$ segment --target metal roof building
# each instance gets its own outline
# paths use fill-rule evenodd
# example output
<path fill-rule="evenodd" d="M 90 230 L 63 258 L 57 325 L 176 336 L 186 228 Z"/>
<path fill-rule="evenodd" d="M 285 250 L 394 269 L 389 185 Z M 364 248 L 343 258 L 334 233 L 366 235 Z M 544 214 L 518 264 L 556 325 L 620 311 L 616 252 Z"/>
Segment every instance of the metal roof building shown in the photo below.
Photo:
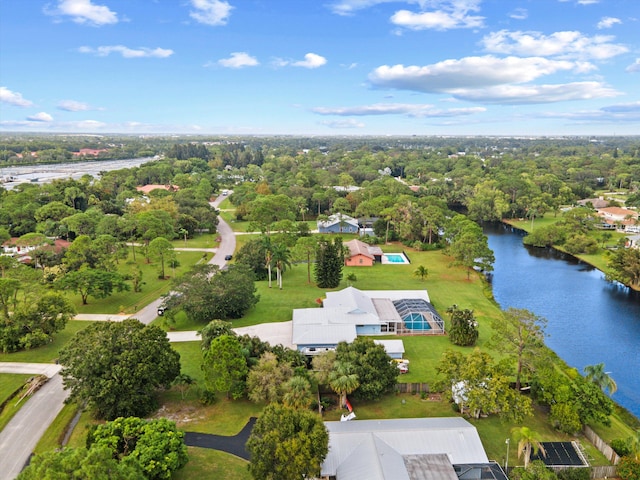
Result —
<path fill-rule="evenodd" d="M 322 308 L 293 309 L 292 345 L 297 345 L 299 350 L 304 351 L 320 348 L 332 348 L 342 341 L 351 342 L 359 335 L 369 335 L 392 334 L 406 330 L 404 320 L 395 304 L 400 301 L 400 305 L 411 304 L 430 305 L 427 290 L 360 290 L 353 287 L 349 287 L 339 291 L 327 292 Z M 428 323 L 432 333 L 444 333 L 444 325 L 432 321 Z M 422 310 L 430 314 L 431 310 L 424 308 Z"/>
<path fill-rule="evenodd" d="M 329 452 L 322 466 L 321 477 L 340 480 L 458 480 L 453 464 L 488 464 L 489 462 L 475 427 L 461 417 L 425 418 L 374 420 L 356 420 L 348 422 L 325 422 L 329 435 Z"/>

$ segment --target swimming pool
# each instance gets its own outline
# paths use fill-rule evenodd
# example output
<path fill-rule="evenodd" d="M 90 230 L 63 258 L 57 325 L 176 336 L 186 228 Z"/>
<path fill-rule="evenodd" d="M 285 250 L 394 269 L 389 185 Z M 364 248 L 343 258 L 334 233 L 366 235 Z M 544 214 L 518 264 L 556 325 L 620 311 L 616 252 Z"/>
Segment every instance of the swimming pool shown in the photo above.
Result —
<path fill-rule="evenodd" d="M 403 321 L 406 328 L 412 330 L 429 330 L 432 328 L 430 324 L 422 314 L 415 312 L 403 317 Z"/>
<path fill-rule="evenodd" d="M 410 263 L 406 256 L 402 253 L 384 253 L 382 259 L 382 264 L 408 264 Z"/>

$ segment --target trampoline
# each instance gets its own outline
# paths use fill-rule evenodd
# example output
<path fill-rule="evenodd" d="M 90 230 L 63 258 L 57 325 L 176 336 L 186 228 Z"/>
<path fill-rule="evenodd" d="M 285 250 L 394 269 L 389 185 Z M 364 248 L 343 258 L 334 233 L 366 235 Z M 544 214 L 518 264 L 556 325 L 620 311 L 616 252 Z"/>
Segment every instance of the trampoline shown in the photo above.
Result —
<path fill-rule="evenodd" d="M 530 460 L 541 460 L 548 466 L 570 466 L 575 467 L 588 466 L 588 464 L 574 442 L 540 442 L 547 455 L 543 455 L 541 451 L 536 454 L 531 454 Z"/>

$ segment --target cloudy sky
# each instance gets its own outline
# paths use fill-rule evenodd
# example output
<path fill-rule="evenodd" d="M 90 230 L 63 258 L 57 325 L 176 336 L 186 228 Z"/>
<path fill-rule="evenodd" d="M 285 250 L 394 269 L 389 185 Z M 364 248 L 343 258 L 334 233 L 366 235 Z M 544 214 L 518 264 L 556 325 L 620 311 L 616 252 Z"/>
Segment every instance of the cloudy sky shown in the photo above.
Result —
<path fill-rule="evenodd" d="M 640 0 L 44 0 L 2 0 L 0 7 L 0 131 L 115 133 L 389 135 L 557 135 L 619 135 L 640 133 Z"/>

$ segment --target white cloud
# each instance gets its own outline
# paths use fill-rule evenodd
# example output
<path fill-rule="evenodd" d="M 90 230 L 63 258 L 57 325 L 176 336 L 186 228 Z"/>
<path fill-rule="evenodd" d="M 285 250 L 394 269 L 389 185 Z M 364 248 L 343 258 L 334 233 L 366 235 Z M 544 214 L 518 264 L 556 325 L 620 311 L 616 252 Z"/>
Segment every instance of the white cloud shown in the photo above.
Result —
<path fill-rule="evenodd" d="M 627 67 L 625 70 L 627 72 L 631 73 L 640 72 L 640 58 L 636 58 L 635 62 Z"/>
<path fill-rule="evenodd" d="M 27 117 L 27 120 L 31 121 L 40 122 L 51 122 L 53 121 L 53 117 L 49 114 L 45 112 L 40 112 L 38 113 Z"/>
<path fill-rule="evenodd" d="M 96 48 L 85 46 L 81 47 L 77 50 L 81 53 L 94 54 L 97 56 L 107 56 L 112 53 L 120 53 L 123 58 L 141 58 L 145 57 L 164 58 L 171 56 L 174 50 L 158 48 L 153 49 L 142 47 L 135 49 L 120 45 L 114 45 L 112 46 L 100 46 Z"/>
<path fill-rule="evenodd" d="M 611 17 L 604 17 L 598 22 L 597 27 L 599 29 L 611 28 L 613 25 L 617 24 L 621 24 L 622 22 L 619 18 Z"/>
<path fill-rule="evenodd" d="M 524 8 L 516 8 L 509 14 L 510 18 L 511 18 L 518 20 L 524 20 L 528 18 L 528 10 Z"/>
<path fill-rule="evenodd" d="M 23 98 L 21 93 L 17 92 L 14 92 L 3 86 L 0 86 L 0 102 L 7 103 L 11 105 L 23 107 L 29 107 L 33 105 L 33 102 Z"/>
<path fill-rule="evenodd" d="M 228 2 L 220 0 L 191 0 L 191 6 L 197 10 L 190 12 L 190 17 L 200 23 L 213 26 L 226 25 L 229 17 L 233 8 Z"/>
<path fill-rule="evenodd" d="M 574 82 L 565 84 L 545 85 L 502 85 L 476 89 L 468 89 L 460 88 L 452 89 L 448 92 L 463 100 L 497 104 L 534 104 L 545 103 L 613 97 L 622 94 L 600 82 Z"/>
<path fill-rule="evenodd" d="M 487 111 L 484 107 L 457 108 L 451 109 L 436 109 L 433 105 L 425 104 L 377 103 L 379 104 L 366 105 L 350 107 L 317 107 L 312 109 L 313 112 L 322 115 L 355 116 L 386 115 L 405 115 L 411 117 L 446 117 L 466 115 L 470 115 Z"/>
<path fill-rule="evenodd" d="M 599 0 L 578 0 L 577 3 L 581 5 L 589 5 L 599 3 Z"/>
<path fill-rule="evenodd" d="M 116 13 L 110 10 L 108 6 L 92 4 L 91 0 L 59 0 L 57 8 L 51 10 L 45 9 L 46 14 L 57 16 L 70 16 L 75 23 L 98 26 L 118 23 L 118 18 Z"/>
<path fill-rule="evenodd" d="M 66 111 L 75 112 L 91 110 L 91 107 L 85 103 L 72 100 L 61 100 L 57 106 L 58 109 Z"/>
<path fill-rule="evenodd" d="M 339 15 L 350 15 L 359 10 L 365 9 L 379 4 L 386 3 L 396 2 L 399 0 L 339 0 L 328 5 L 331 11 Z M 405 3 L 420 3 L 422 2 L 409 0 Z"/>
<path fill-rule="evenodd" d="M 320 124 L 334 129 L 345 129 L 364 128 L 365 124 L 361 122 L 357 121 L 353 119 L 347 119 L 343 120 L 326 121 L 320 122 Z"/>
<path fill-rule="evenodd" d="M 541 76 L 555 73 L 560 71 L 581 70 L 585 69 L 586 65 L 568 61 L 554 60 L 537 57 L 521 58 L 515 57 L 498 58 L 490 55 L 478 57 L 466 57 L 458 60 L 452 59 L 425 66 L 406 66 L 401 65 L 389 66 L 385 65 L 377 68 L 369 75 L 369 80 L 374 87 L 410 90 L 429 93 L 436 92 L 448 92 L 456 88 L 476 88 L 513 83 L 523 83 L 531 81 Z"/>
<path fill-rule="evenodd" d="M 224 67 L 237 69 L 245 67 L 255 66 L 260 65 L 256 58 L 252 56 L 245 52 L 232 52 L 230 58 L 218 60 L 218 64 Z"/>
<path fill-rule="evenodd" d="M 291 63 L 292 66 L 302 67 L 311 69 L 320 67 L 326 64 L 327 62 L 326 58 L 314 53 L 308 53 L 304 56 L 304 60 L 296 61 Z"/>
<path fill-rule="evenodd" d="M 550 56 L 556 56 L 560 58 L 577 58 L 603 60 L 627 52 L 628 48 L 619 44 L 612 43 L 614 37 L 606 35 L 587 36 L 577 31 L 562 31 L 547 35 L 535 31 L 529 32 L 501 30 L 487 35 L 480 41 L 487 52 L 495 53 L 521 55 Z"/>
<path fill-rule="evenodd" d="M 413 30 L 422 30 L 426 29 L 443 30 L 458 28 L 475 28 L 483 26 L 484 17 L 451 14 L 451 12 L 439 11 L 414 13 L 407 10 L 399 10 L 391 18 L 391 22 L 396 25 Z"/>
<path fill-rule="evenodd" d="M 295 61 L 282 59 L 283 58 L 275 58 L 271 61 L 271 65 L 276 68 L 288 66 L 292 66 L 308 68 L 310 69 L 317 68 L 326 64 L 327 62 L 326 58 L 314 53 L 308 53 L 304 56 L 304 60 Z"/>

